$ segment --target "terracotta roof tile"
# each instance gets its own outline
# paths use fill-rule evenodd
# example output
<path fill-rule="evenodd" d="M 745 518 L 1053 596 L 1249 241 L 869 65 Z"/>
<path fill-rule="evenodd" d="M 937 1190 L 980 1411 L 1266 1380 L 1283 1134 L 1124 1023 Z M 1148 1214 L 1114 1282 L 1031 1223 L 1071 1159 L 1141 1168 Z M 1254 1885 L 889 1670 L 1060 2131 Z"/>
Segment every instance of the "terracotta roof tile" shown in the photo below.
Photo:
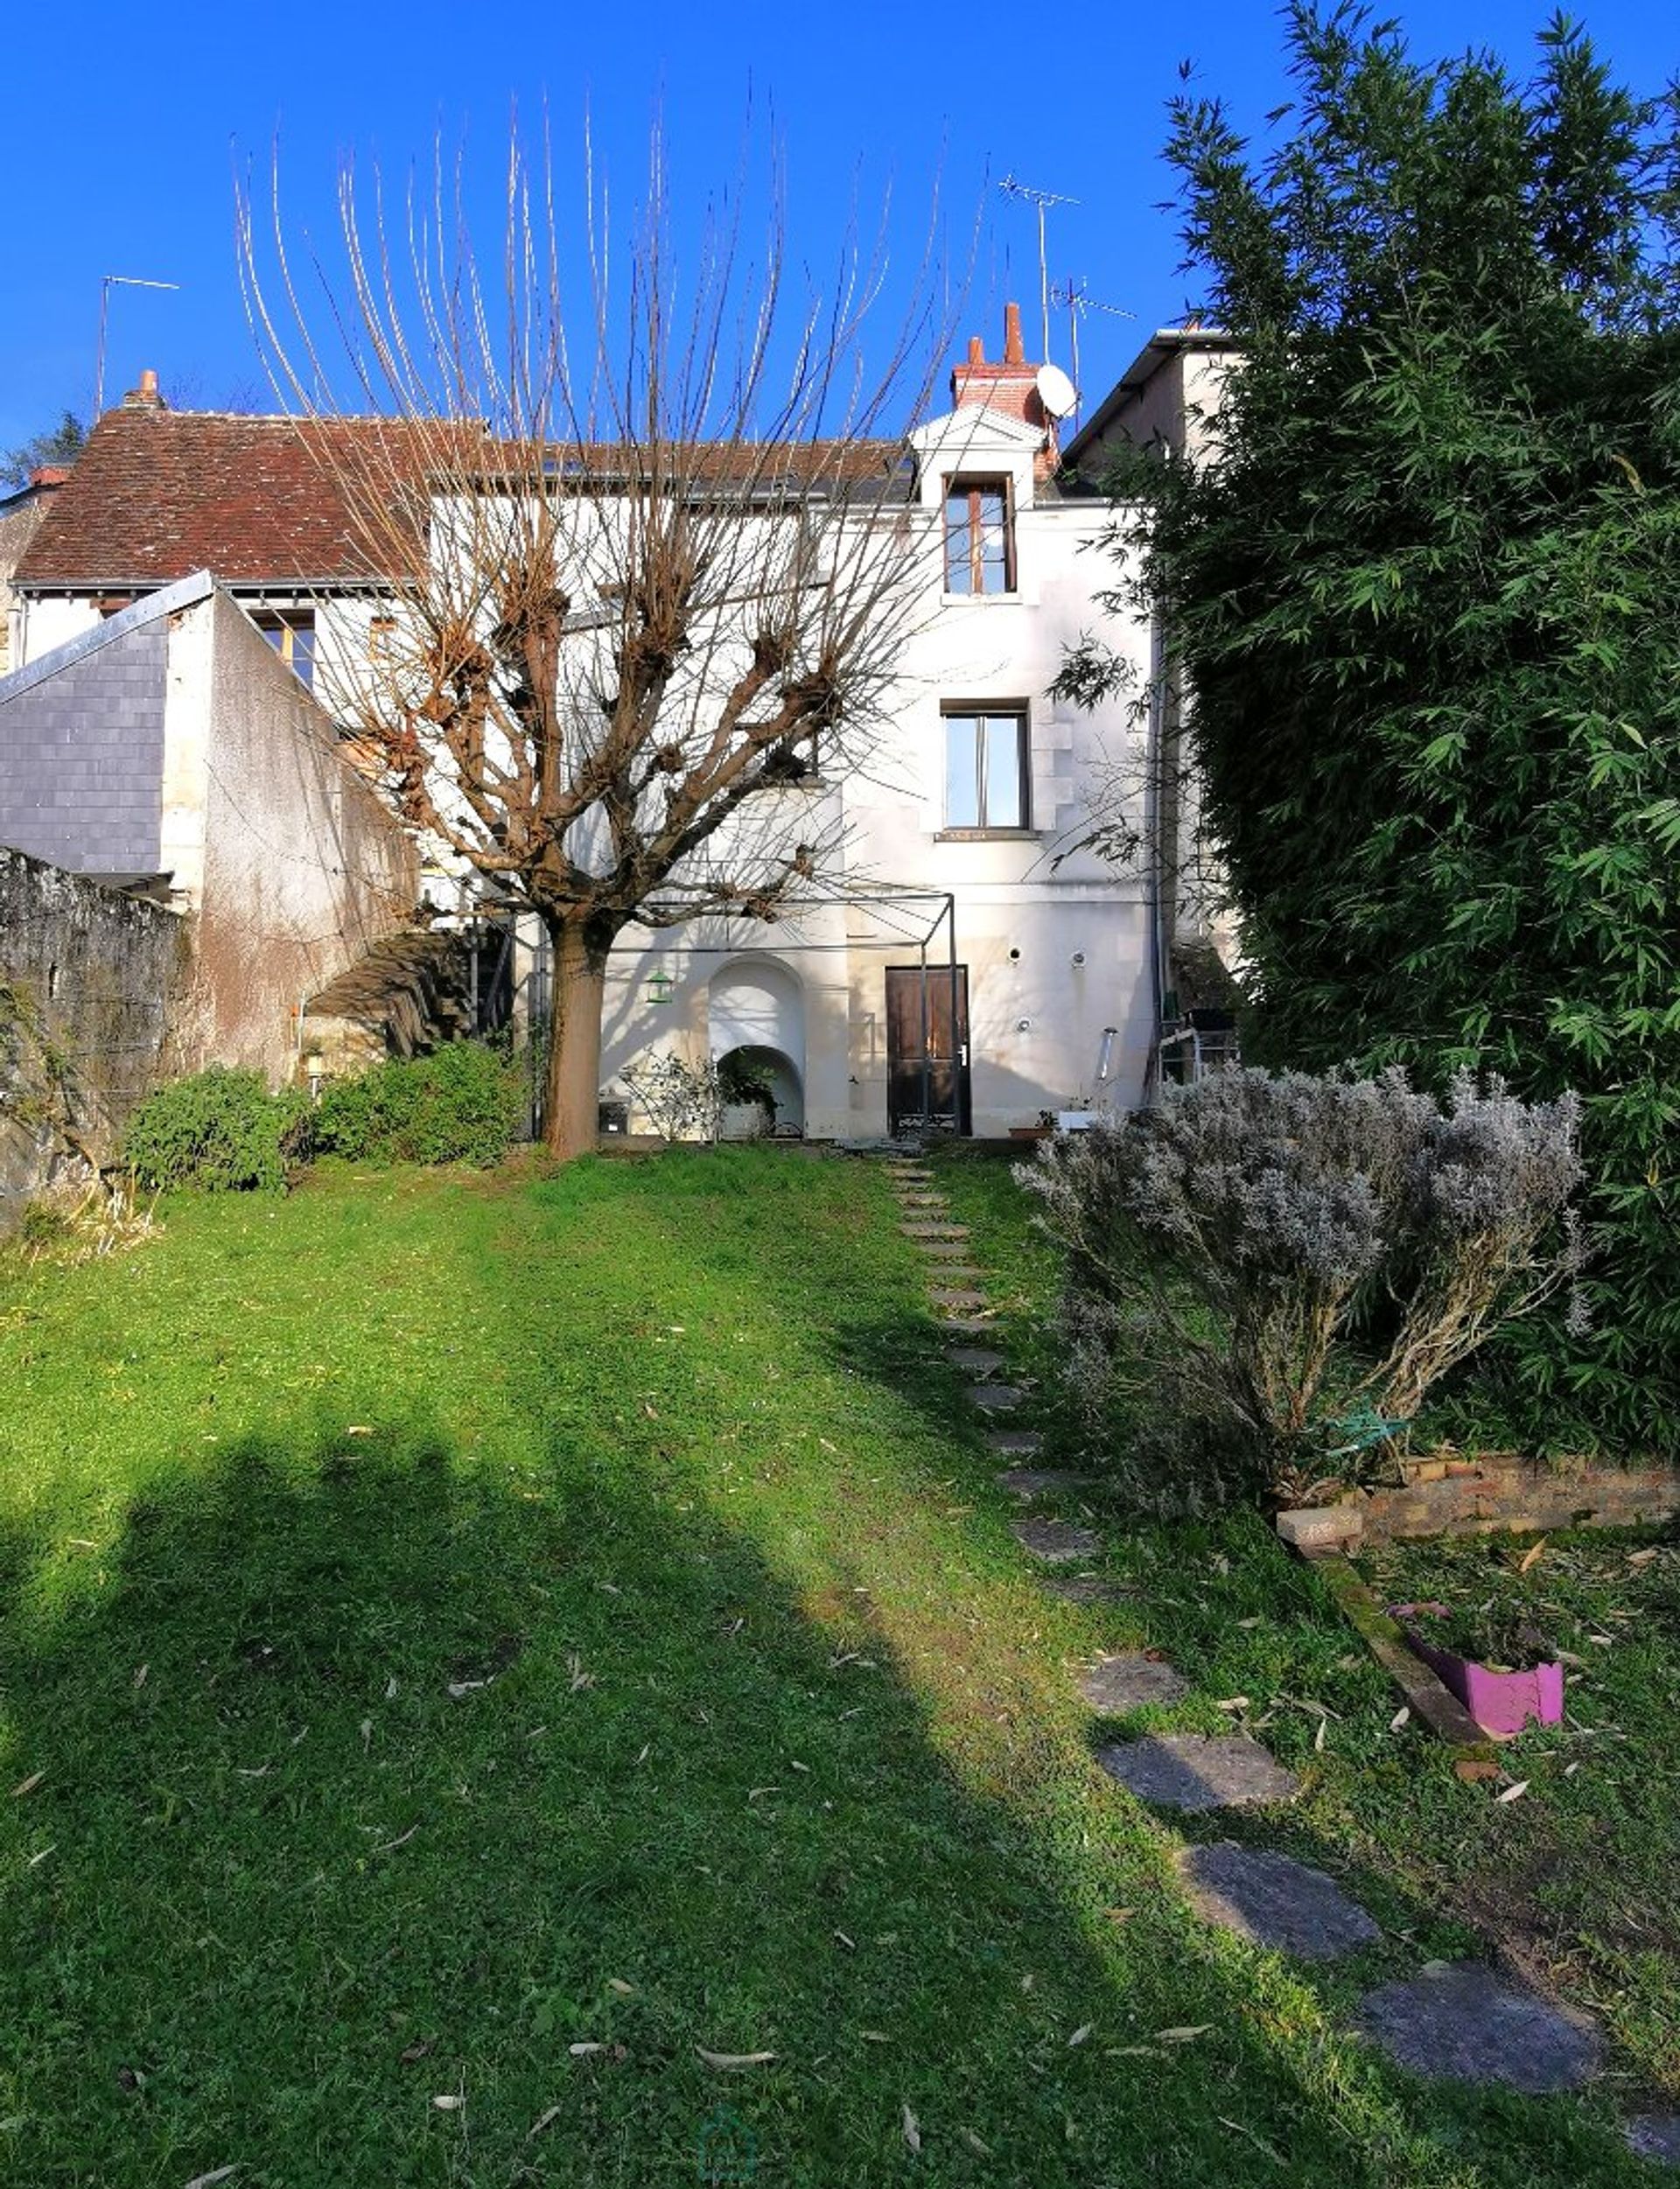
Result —
<path fill-rule="evenodd" d="M 133 407 L 108 411 L 98 420 L 66 485 L 53 494 L 48 515 L 19 563 L 13 581 L 21 585 L 162 584 L 205 568 L 226 582 L 352 582 L 380 575 L 358 542 L 343 482 L 387 450 L 407 478 L 424 478 L 437 435 L 423 428 L 374 418 L 301 424 L 286 418 Z"/>
<path fill-rule="evenodd" d="M 309 422 L 130 405 L 102 415 L 16 571 L 18 585 L 127 588 L 167 582 L 204 568 L 230 584 L 347 584 L 395 576 L 390 561 L 421 544 L 418 497 L 383 539 L 369 546 L 353 519 L 348 486 L 396 468 L 398 479 L 419 486 L 452 450 L 452 473 L 484 481 L 528 475 L 529 450 L 492 441 L 477 426 L 427 425 L 373 418 Z M 888 478 L 902 450 L 895 440 L 788 444 L 785 445 L 713 443 L 683 453 L 680 467 L 689 479 L 788 486 Z M 622 473 L 625 452 L 613 447 L 555 449 L 547 464 L 556 476 Z"/>

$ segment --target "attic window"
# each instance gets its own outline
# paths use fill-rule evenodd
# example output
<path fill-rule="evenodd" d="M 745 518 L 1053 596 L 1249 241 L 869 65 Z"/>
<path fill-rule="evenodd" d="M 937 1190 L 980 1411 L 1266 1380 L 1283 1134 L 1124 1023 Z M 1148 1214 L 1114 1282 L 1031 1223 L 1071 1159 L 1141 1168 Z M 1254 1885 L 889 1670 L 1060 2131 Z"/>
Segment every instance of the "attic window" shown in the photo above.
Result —
<path fill-rule="evenodd" d="M 312 689 L 316 644 L 315 619 L 312 611 L 292 611 L 283 615 L 267 614 L 256 617 L 259 630 L 306 689 Z"/>
<path fill-rule="evenodd" d="M 948 481 L 945 502 L 946 592 L 955 596 L 997 595 L 1013 592 L 1016 585 L 1013 525 L 1007 478 L 954 477 Z"/>

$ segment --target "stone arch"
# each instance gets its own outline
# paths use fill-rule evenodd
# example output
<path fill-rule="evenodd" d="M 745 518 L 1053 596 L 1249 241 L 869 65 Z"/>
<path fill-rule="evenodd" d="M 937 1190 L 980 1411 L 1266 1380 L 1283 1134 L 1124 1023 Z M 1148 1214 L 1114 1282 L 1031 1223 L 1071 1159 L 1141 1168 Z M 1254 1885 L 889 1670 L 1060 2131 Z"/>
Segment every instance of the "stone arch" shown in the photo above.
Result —
<path fill-rule="evenodd" d="M 776 1130 L 803 1130 L 806 1058 L 805 1002 L 801 977 L 780 959 L 753 953 L 730 960 L 713 975 L 708 988 L 708 1034 L 710 1055 L 716 1064 L 738 1054 L 769 1083 L 775 1104 Z"/>

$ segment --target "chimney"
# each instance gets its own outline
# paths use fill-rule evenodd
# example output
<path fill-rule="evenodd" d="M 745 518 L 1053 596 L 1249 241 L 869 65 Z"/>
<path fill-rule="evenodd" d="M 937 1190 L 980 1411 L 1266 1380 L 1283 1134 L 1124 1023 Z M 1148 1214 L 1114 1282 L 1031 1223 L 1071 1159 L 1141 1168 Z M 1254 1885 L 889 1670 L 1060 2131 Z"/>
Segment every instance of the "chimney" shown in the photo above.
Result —
<path fill-rule="evenodd" d="M 1003 362 L 987 363 L 981 337 L 970 338 L 967 360 L 952 371 L 951 396 L 956 408 L 982 407 L 1038 428 L 1044 437 L 1034 463 L 1035 472 L 1042 479 L 1054 472 L 1059 460 L 1054 423 L 1044 409 L 1035 385 L 1039 365 L 1026 357 L 1019 304 L 1012 301 L 1005 304 Z"/>
<path fill-rule="evenodd" d="M 169 408 L 158 392 L 158 375 L 153 368 L 145 368 L 141 374 L 138 386 L 123 395 L 123 407 L 157 411 Z"/>

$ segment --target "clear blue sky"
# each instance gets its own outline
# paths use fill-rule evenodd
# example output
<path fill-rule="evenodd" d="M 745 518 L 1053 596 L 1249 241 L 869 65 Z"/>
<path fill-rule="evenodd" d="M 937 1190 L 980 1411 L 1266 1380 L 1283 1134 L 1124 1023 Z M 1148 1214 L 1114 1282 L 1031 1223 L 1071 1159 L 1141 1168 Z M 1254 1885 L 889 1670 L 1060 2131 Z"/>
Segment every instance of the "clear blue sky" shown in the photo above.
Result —
<path fill-rule="evenodd" d="M 643 165 L 649 119 L 662 101 L 682 207 L 734 170 L 749 91 L 786 143 L 793 246 L 821 253 L 843 230 L 855 188 L 869 204 L 892 185 L 906 259 L 936 176 L 958 223 L 981 216 L 981 250 L 966 321 L 997 343 L 1004 296 L 1036 297 L 1033 220 L 995 188 L 1005 172 L 1080 201 L 1050 215 L 1053 274 L 1082 279 L 1091 297 L 1137 313 L 1135 323 L 1089 313 L 1081 335 L 1087 396 L 1099 396 L 1149 330 L 1186 305 L 1159 157 L 1164 109 L 1184 59 L 1254 127 L 1284 94 L 1276 15 L 1251 0 L 1207 0 L 1186 8 L 1026 3 L 942 10 L 850 0 L 840 5 L 578 5 L 302 0 L 283 13 L 98 4 L 62 16 L 35 0 L 8 20 L 7 104 L 0 139 L 8 236 L 0 273 L 0 447 L 91 403 L 101 276 L 110 272 L 178 281 L 180 292 L 112 291 L 107 402 L 155 365 L 165 391 L 209 407 L 261 383 L 240 304 L 234 245 L 233 179 L 236 161 L 266 162 L 275 136 L 299 222 L 326 223 L 339 160 L 351 151 L 399 172 L 443 130 L 474 146 L 489 182 L 513 99 L 529 113 L 546 94 L 562 174 L 578 159 L 584 105 L 626 207 Z M 1526 73 L 1543 0 L 1418 0 L 1398 8 L 1417 52 L 1432 55 L 1485 44 Z M 1657 0 L 1604 0 L 1583 12 L 1600 49 L 1637 90 L 1654 92 L 1680 66 L 1680 16 Z M 1066 364 L 1065 314 L 1054 344 Z"/>

